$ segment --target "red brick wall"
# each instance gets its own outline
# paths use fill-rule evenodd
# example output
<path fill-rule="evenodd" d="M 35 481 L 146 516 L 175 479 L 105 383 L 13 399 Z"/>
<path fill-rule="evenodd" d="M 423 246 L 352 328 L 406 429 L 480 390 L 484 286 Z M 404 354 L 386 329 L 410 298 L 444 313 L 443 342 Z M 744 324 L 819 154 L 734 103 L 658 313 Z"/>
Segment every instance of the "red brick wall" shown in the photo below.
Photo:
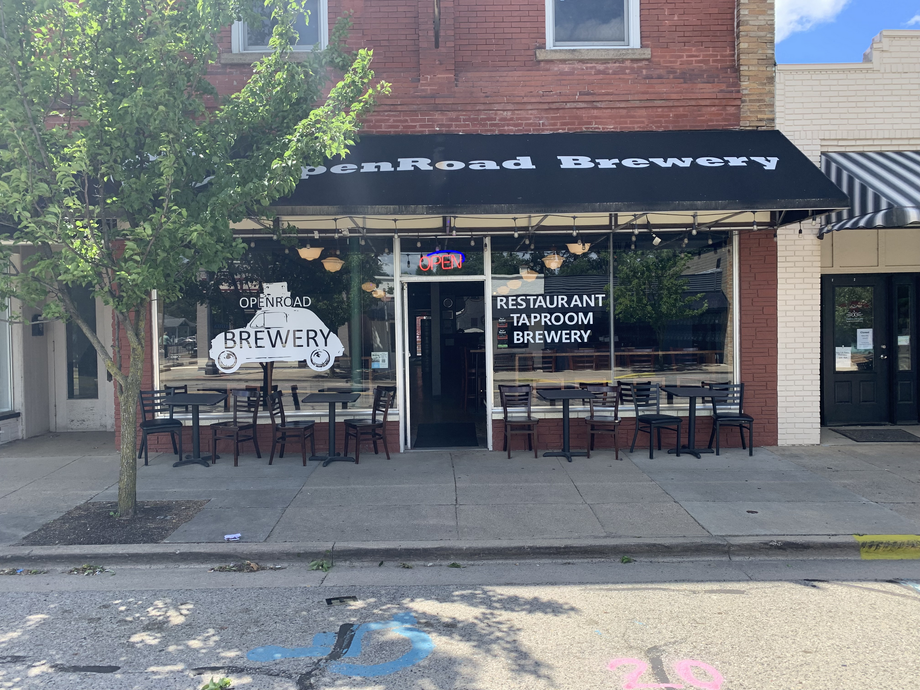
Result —
<path fill-rule="evenodd" d="M 345 10 L 354 11 L 351 46 L 373 48 L 376 76 L 392 83 L 394 92 L 381 100 L 365 129 L 377 133 L 520 133 L 600 130 L 667 130 L 737 128 L 740 124 L 741 92 L 735 50 L 735 0 L 644 0 L 641 4 L 642 46 L 651 50 L 651 59 L 619 61 L 537 61 L 536 50 L 545 47 L 545 16 L 543 0 L 512 0 L 503 4 L 478 0 L 441 0 L 440 46 L 434 49 L 432 1 L 366 3 L 362 0 L 330 0 L 330 22 Z M 213 81 L 221 93 L 232 93 L 240 87 L 249 73 L 247 66 L 223 64 L 213 69 Z M 230 33 L 224 32 L 221 49 L 230 53 Z"/>
<path fill-rule="evenodd" d="M 739 269 L 740 295 L 738 300 L 740 315 L 741 382 L 745 383 L 745 411 L 755 418 L 755 445 L 776 445 L 778 436 L 777 385 L 777 248 L 771 231 L 740 233 Z"/>

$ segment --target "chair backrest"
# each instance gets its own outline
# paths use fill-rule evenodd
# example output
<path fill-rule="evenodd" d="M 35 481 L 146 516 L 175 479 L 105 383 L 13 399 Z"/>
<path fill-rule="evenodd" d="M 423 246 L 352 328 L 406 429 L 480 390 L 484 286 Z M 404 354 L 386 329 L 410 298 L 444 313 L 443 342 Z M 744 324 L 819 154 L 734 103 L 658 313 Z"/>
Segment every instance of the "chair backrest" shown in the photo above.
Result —
<path fill-rule="evenodd" d="M 232 398 L 233 424 L 237 425 L 240 412 L 245 416 L 251 417 L 251 423 L 256 425 L 258 413 L 260 406 L 260 395 L 258 390 L 244 389 L 246 390 L 234 390 L 229 394 Z"/>
<path fill-rule="evenodd" d="M 710 382 L 702 381 L 701 386 L 719 391 L 725 394 L 724 396 L 710 398 L 714 413 L 724 413 L 729 411 L 743 413 L 744 383 L 734 384 L 723 382 Z"/>
<path fill-rule="evenodd" d="M 178 393 L 187 394 L 188 392 L 188 385 L 186 384 L 171 386 L 173 385 L 164 385 L 165 394 L 170 395 Z"/>
<path fill-rule="evenodd" d="M 508 419 L 509 409 L 526 410 L 527 417 L 530 417 L 532 405 L 532 386 L 528 384 L 524 385 L 500 385 L 499 390 L 504 418 Z"/>
<path fill-rule="evenodd" d="M 172 406 L 166 405 L 164 401 L 167 396 L 167 390 L 142 390 L 140 393 L 140 402 L 143 421 L 153 421 L 160 413 L 166 413 L 171 419 L 173 416 L 173 410 Z"/>
<path fill-rule="evenodd" d="M 295 410 L 299 410 L 301 409 L 300 405 L 300 401 L 298 393 L 298 385 L 291 385 L 291 393 Z"/>
<path fill-rule="evenodd" d="M 589 406 L 590 410 L 589 419 L 596 416 L 611 417 L 618 417 L 618 412 L 620 397 L 620 390 L 619 385 L 594 385 L 590 384 L 583 387 L 594 395 L 589 400 Z"/>
<path fill-rule="evenodd" d="M 282 395 L 282 391 L 274 391 L 269 396 L 269 412 L 272 426 L 285 426 L 285 414 L 283 406 Z M 256 398 L 258 401 L 258 391 L 256 391 Z"/>
<path fill-rule="evenodd" d="M 659 383 L 646 382 L 621 382 L 620 387 L 621 399 L 624 404 L 633 405 L 636 415 L 644 413 L 650 413 L 653 409 L 656 414 L 660 413 L 660 392 Z"/>
<path fill-rule="evenodd" d="M 385 424 L 387 420 L 388 412 L 395 400 L 396 390 L 396 386 L 376 386 L 374 394 L 373 408 L 371 421 L 375 424 L 378 420 L 378 413 L 380 416 L 380 422 Z"/>

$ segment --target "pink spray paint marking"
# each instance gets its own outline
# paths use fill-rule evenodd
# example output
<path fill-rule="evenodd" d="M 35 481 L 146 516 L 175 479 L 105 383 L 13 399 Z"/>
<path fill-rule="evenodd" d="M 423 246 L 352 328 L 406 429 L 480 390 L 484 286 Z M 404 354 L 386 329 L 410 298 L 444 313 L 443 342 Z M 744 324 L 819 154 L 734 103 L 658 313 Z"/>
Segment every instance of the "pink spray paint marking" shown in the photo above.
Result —
<path fill-rule="evenodd" d="M 720 690 L 724 678 L 714 667 L 701 661 L 695 660 L 682 660 L 674 663 L 674 671 L 684 682 L 693 687 L 702 690 Z M 648 665 L 644 660 L 633 658 L 619 658 L 611 661 L 608 665 L 609 670 L 614 671 L 622 666 L 633 666 L 633 671 L 624 674 L 622 686 L 623 690 L 639 690 L 653 688 L 668 688 L 683 689 L 685 685 L 670 683 L 643 683 L 638 681 L 648 669 Z M 712 680 L 701 680 L 694 673 L 693 668 L 701 670 L 709 676 Z"/>
<path fill-rule="evenodd" d="M 724 681 L 723 676 L 712 666 L 697 660 L 683 660 L 675 663 L 675 670 L 679 677 L 689 684 L 702 690 L 720 690 L 721 686 Z M 711 681 L 701 681 L 693 674 L 692 667 L 697 667 L 711 677 Z"/>
<path fill-rule="evenodd" d="M 624 690 L 637 690 L 649 688 L 672 688 L 681 689 L 685 686 L 678 684 L 639 683 L 638 680 L 648 669 L 648 664 L 643 660 L 632 658 L 622 658 L 611 661 L 608 665 L 609 670 L 613 671 L 620 666 L 633 666 L 634 670 L 632 672 L 625 674 L 622 686 Z"/>

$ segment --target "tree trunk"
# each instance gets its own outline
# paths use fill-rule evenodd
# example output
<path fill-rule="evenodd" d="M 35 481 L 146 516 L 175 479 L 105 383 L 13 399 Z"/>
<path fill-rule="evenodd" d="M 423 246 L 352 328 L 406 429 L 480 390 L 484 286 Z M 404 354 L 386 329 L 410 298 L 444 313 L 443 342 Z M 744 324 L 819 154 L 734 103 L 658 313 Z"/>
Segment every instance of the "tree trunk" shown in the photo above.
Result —
<path fill-rule="evenodd" d="M 144 360 L 146 355 L 145 348 L 141 342 L 130 347 L 129 370 L 125 384 L 119 387 L 119 398 L 121 421 L 121 460 L 119 478 L 118 503 L 118 517 L 122 519 L 134 518 L 136 514 L 137 455 L 137 415 Z"/>

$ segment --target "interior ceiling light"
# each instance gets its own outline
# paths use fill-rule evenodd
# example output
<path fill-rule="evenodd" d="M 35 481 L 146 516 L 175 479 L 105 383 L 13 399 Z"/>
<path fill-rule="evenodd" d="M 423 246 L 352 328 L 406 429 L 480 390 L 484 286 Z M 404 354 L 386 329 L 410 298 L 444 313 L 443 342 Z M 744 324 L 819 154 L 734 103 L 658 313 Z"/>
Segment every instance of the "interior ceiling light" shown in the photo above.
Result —
<path fill-rule="evenodd" d="M 523 280 L 529 282 L 535 280 L 538 276 L 540 274 L 536 271 L 528 267 L 520 267 L 520 273 Z"/>
<path fill-rule="evenodd" d="M 508 294 L 509 290 L 508 286 L 504 285 L 502 285 L 497 288 L 496 292 L 503 295 Z"/>
<path fill-rule="evenodd" d="M 560 268 L 564 261 L 564 258 L 560 255 L 556 253 L 555 248 L 553 248 L 552 253 L 542 258 L 544 265 L 548 268 L 554 270 Z"/>
<path fill-rule="evenodd" d="M 386 293 L 383 289 L 375 287 L 371 292 L 372 296 L 378 299 L 383 299 Z"/>
<path fill-rule="evenodd" d="M 321 247 L 312 247 L 308 245 L 305 247 L 298 248 L 298 253 L 300 257 L 308 261 L 318 259 L 324 249 Z"/>
<path fill-rule="evenodd" d="M 508 282 L 508 287 L 515 290 L 521 287 L 522 283 L 520 280 L 512 280 Z"/>
<path fill-rule="evenodd" d="M 330 272 L 337 272 L 341 269 L 345 262 L 337 257 L 328 257 L 322 260 L 321 262 L 326 270 Z"/>
<path fill-rule="evenodd" d="M 367 281 L 361 285 L 362 290 L 369 293 L 373 293 L 377 287 L 377 285 L 371 281 Z"/>
<path fill-rule="evenodd" d="M 574 243 L 568 243 L 566 246 L 569 252 L 575 255 L 581 255 L 587 252 L 591 248 L 591 243 L 586 243 L 581 241 Z"/>

